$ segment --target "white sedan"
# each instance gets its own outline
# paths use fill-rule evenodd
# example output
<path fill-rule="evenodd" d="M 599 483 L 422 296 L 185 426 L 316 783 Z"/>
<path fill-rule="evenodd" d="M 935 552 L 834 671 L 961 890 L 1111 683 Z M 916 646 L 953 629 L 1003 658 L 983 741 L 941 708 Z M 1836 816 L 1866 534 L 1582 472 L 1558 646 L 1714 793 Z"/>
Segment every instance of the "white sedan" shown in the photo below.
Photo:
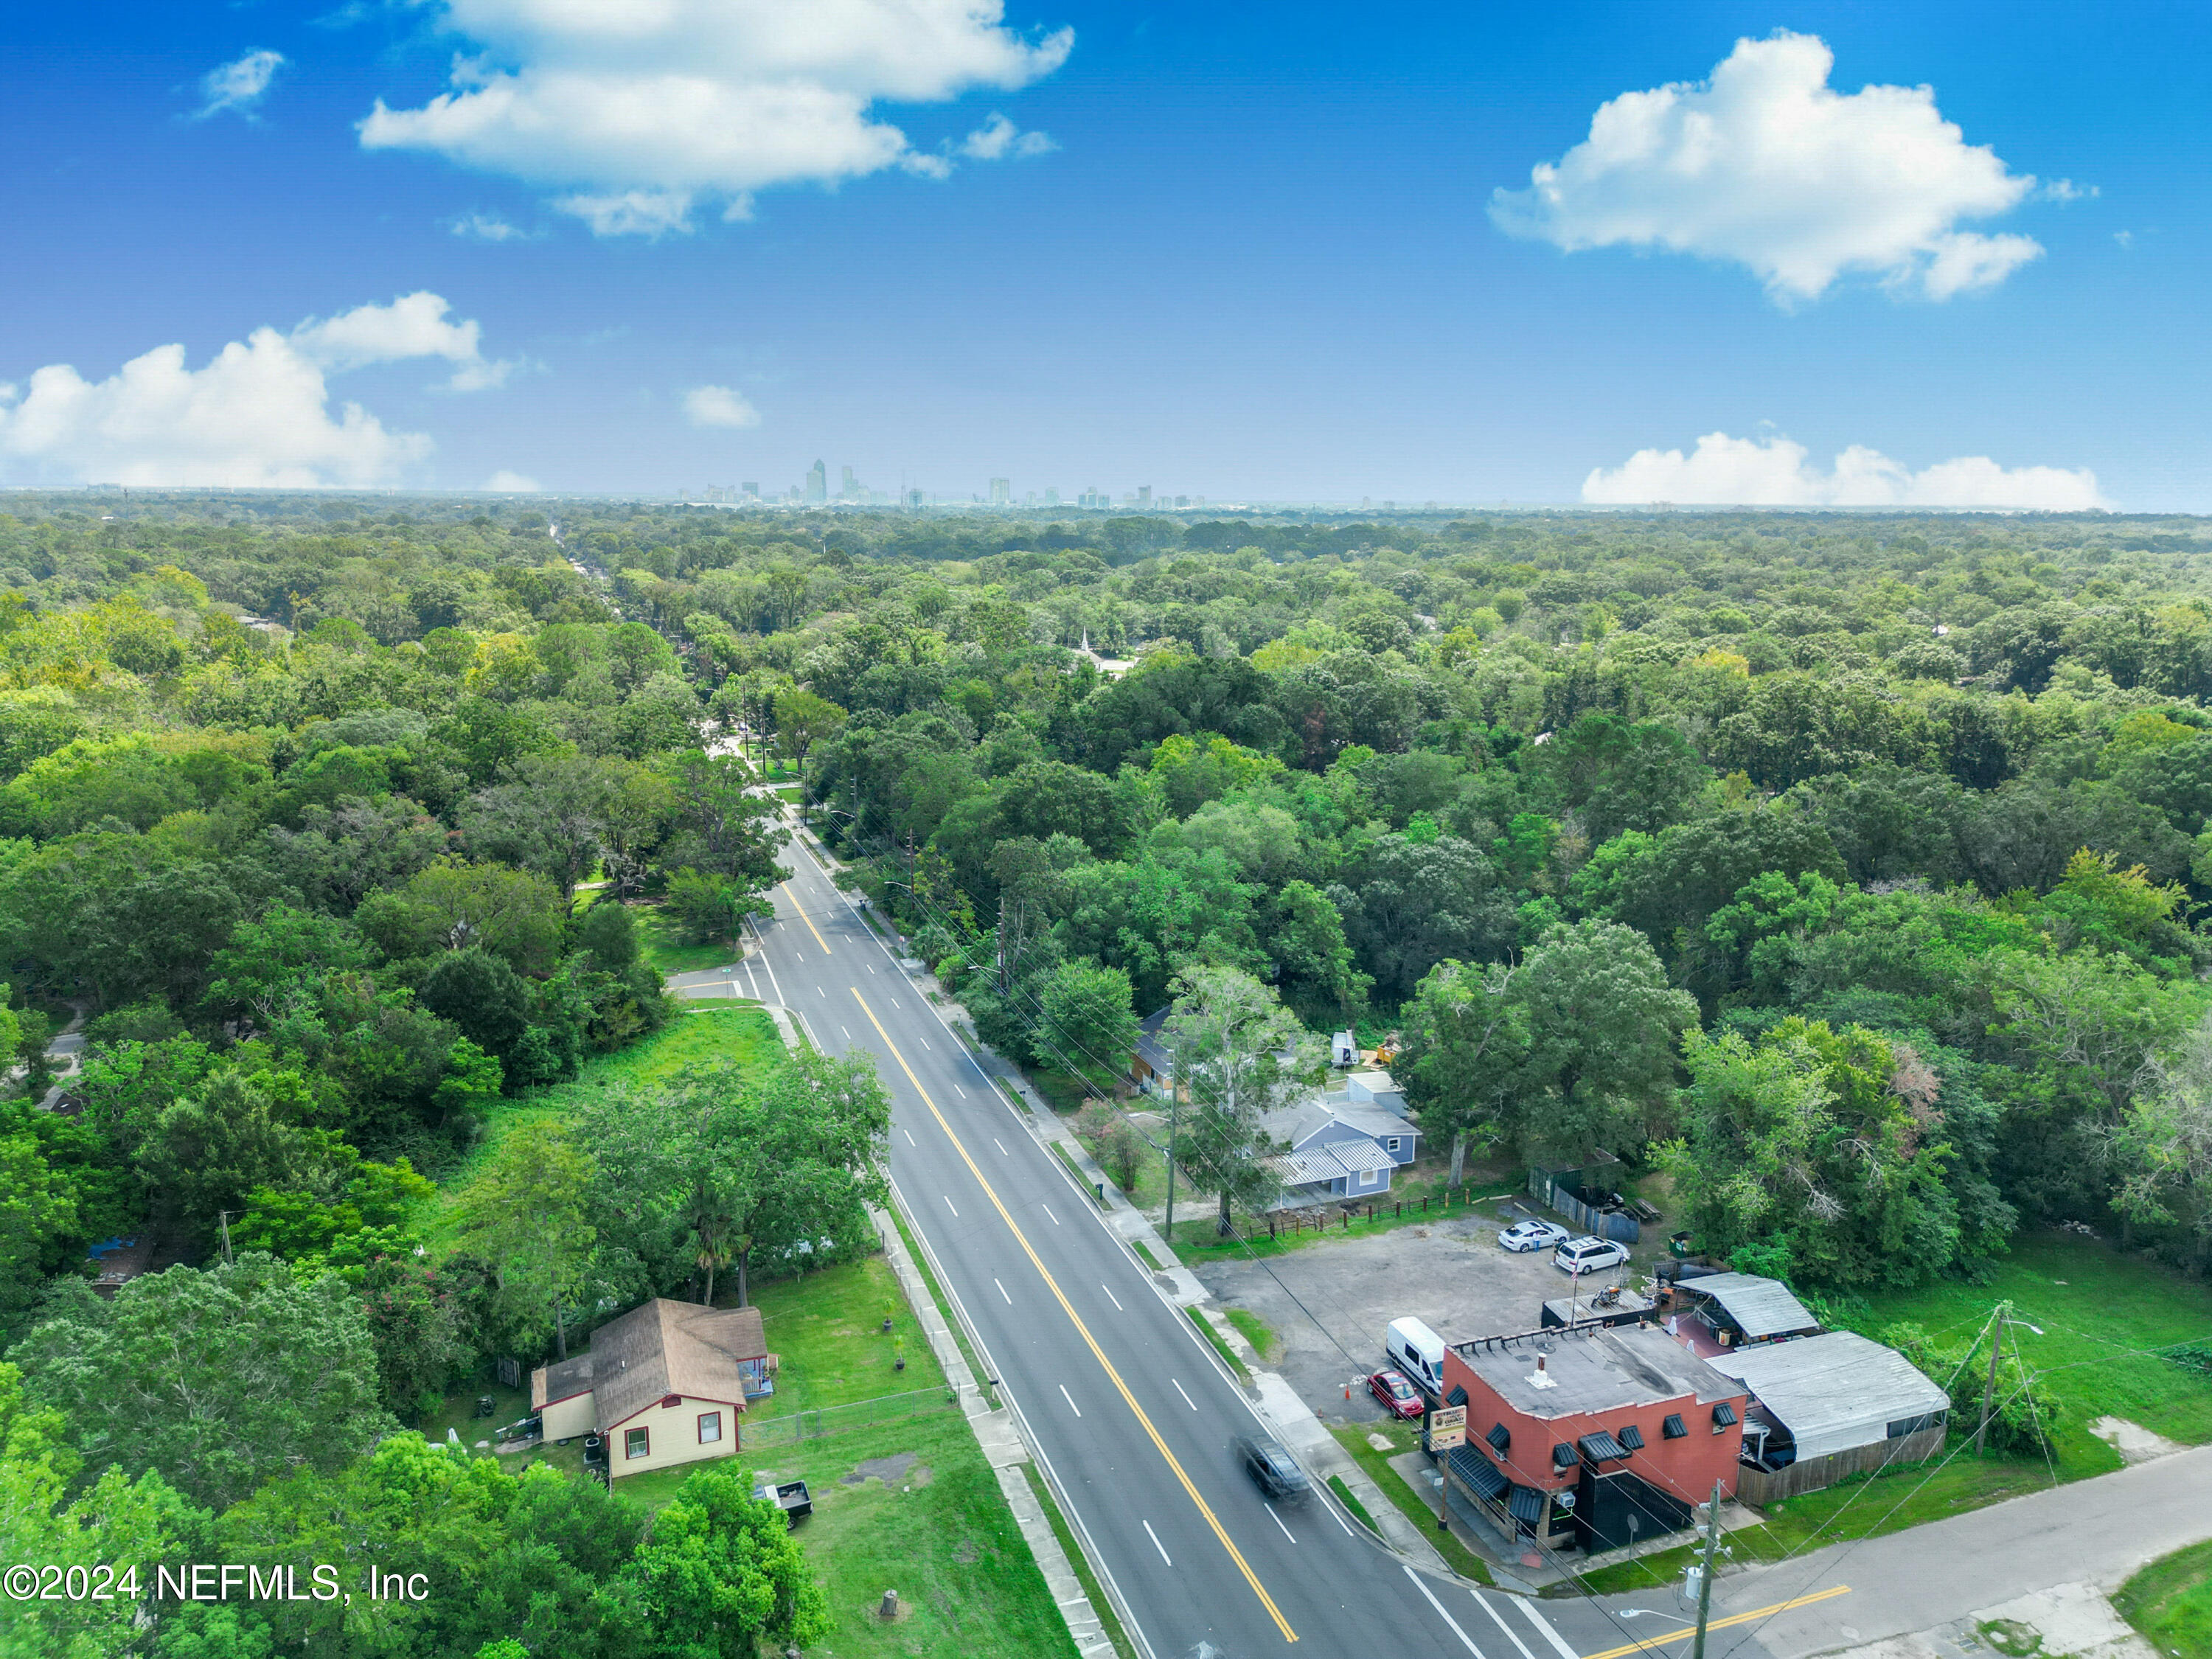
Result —
<path fill-rule="evenodd" d="M 1498 1243 L 1506 1251 L 1518 1253 L 1531 1252 L 1555 1246 L 1569 1237 L 1567 1230 L 1554 1224 L 1537 1219 L 1525 1219 L 1510 1224 L 1498 1235 Z"/>

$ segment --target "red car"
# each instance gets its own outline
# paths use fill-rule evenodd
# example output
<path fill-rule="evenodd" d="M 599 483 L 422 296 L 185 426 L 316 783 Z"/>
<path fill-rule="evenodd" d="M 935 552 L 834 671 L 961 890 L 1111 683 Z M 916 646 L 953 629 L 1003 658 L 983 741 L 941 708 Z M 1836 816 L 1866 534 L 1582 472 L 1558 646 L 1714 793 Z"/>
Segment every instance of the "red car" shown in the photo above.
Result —
<path fill-rule="evenodd" d="M 1393 1417 L 1401 1419 L 1417 1419 L 1424 1416 L 1426 1408 L 1423 1398 L 1405 1376 L 1395 1369 L 1384 1369 L 1370 1375 L 1367 1381 L 1370 1391 Z"/>

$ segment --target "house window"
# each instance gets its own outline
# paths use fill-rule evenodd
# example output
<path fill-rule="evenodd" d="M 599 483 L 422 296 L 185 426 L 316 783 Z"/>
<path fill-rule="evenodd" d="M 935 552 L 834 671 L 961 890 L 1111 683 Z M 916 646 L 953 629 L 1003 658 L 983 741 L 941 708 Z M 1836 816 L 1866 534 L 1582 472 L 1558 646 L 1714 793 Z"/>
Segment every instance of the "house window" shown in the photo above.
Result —
<path fill-rule="evenodd" d="M 722 1419 L 720 1412 L 701 1413 L 697 1419 L 697 1442 L 702 1445 L 720 1443 L 722 1437 Z"/>
<path fill-rule="evenodd" d="M 1378 1172 L 1372 1170 L 1366 1170 L 1360 1172 L 1360 1185 L 1368 1186 L 1375 1184 L 1378 1178 Z"/>
<path fill-rule="evenodd" d="M 647 1456 L 650 1453 L 649 1429 L 642 1427 L 628 1429 L 625 1433 L 625 1457 L 632 1460 Z"/>
<path fill-rule="evenodd" d="M 1887 1424 L 1886 1437 L 1893 1439 L 1902 1438 L 1921 1431 L 1942 1425 L 1946 1421 L 1945 1413 L 1939 1412 L 1893 1421 Z"/>
<path fill-rule="evenodd" d="M 1394 1156 L 1400 1155 L 1401 1148 L 1402 1139 L 1399 1137 L 1390 1137 L 1386 1139 L 1384 1144 L 1386 1152 Z"/>

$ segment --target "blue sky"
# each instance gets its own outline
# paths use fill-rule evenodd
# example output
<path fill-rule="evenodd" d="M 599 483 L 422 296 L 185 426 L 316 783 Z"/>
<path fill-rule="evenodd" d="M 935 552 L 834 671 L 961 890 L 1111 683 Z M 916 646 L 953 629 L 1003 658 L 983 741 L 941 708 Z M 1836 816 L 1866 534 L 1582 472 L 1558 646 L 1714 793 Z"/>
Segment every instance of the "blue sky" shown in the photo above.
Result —
<path fill-rule="evenodd" d="M 1719 498 L 2100 501 L 2132 510 L 2212 508 L 2205 403 L 2208 16 L 2202 8 L 1851 5 L 1401 9 L 1370 15 L 1279 4 L 1145 10 L 1012 1 L 1000 23 L 953 1 L 933 40 L 889 40 L 878 0 L 839 0 L 837 38 L 793 40 L 797 5 L 665 0 L 678 37 L 735 15 L 697 126 L 648 97 L 649 142 L 621 137 L 623 77 L 697 74 L 694 53 L 641 39 L 613 52 L 560 36 L 550 0 L 24 9 L 15 16 L 0 210 L 13 229 L 0 336 L 0 483 L 318 481 L 474 489 L 504 471 L 557 490 L 662 493 L 757 479 L 781 491 L 818 456 L 879 489 L 1134 489 L 1236 499 L 1493 501 Z M 1690 183 L 1659 160 L 1576 163 L 1601 106 L 1671 83 L 1696 82 L 1778 30 L 1814 38 L 1834 55 L 1796 184 L 1777 185 L 1769 136 L 1728 118 Z M 465 54 L 526 106 L 505 127 L 427 114 Z M 1537 163 L 1562 167 L 1563 205 L 1493 215 L 1494 191 L 1526 191 Z M 1861 176 L 1891 122 L 1923 149 L 1899 179 Z M 783 118 L 753 94 L 797 81 L 847 112 Z M 1778 50 L 1734 60 L 1754 93 L 1809 61 Z M 444 301 L 310 332 L 297 326 L 427 293 Z M 906 140 L 889 165 L 850 158 L 887 123 Z M 174 343 L 182 359 L 115 382 L 125 363 Z M 1851 101 L 1868 85 L 1933 90 L 1926 100 Z M 1711 115 L 1721 94 L 1691 88 L 1671 118 Z M 1853 445 L 1880 453 L 1838 482 L 1831 464 Z M 380 101 L 393 115 L 374 147 L 361 127 Z M 722 217 L 750 178 L 749 220 Z"/>

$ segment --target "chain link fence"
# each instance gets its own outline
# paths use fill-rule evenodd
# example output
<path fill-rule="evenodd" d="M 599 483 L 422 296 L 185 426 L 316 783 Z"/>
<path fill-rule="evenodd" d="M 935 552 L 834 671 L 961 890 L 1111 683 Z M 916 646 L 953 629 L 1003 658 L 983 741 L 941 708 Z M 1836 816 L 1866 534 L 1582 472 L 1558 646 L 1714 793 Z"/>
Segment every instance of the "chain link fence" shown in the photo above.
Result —
<path fill-rule="evenodd" d="M 836 1407 L 804 1409 L 772 1417 L 755 1418 L 749 1412 L 740 1423 L 740 1443 L 746 1452 L 781 1447 L 921 1415 L 959 1410 L 957 1393 L 945 1386 L 885 1395 Z"/>

